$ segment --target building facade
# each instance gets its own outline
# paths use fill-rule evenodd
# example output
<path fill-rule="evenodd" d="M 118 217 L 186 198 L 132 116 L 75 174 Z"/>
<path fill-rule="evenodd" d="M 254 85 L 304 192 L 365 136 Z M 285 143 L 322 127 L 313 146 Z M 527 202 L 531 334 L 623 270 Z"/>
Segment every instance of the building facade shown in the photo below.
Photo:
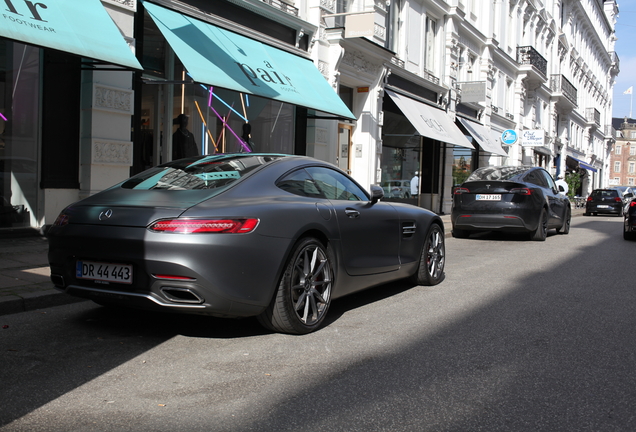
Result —
<path fill-rule="evenodd" d="M 331 162 L 350 173 L 364 188 L 377 183 L 385 189 L 385 199 L 418 205 L 442 214 L 450 212 L 453 188 L 480 166 L 529 164 L 543 166 L 555 175 L 576 171 L 584 176 L 581 194 L 610 181 L 611 110 L 614 79 L 619 70 L 618 56 L 613 50 L 617 6 L 615 0 L 388 0 L 85 0 L 69 11 L 52 4 L 7 0 L 3 17 L 7 26 L 0 28 L 0 111 L 0 230 L 46 227 L 67 204 L 100 191 L 146 168 L 188 155 L 223 152 L 277 152 L 307 155 Z M 72 24 L 70 30 L 54 23 L 53 11 Z M 99 36 L 93 44 L 80 43 L 94 35 Z M 105 47 L 103 40 L 117 42 Z"/>
<path fill-rule="evenodd" d="M 623 119 L 614 119 L 614 126 L 616 130 L 616 141 L 611 151 L 609 163 L 609 186 L 628 186 L 632 187 L 636 186 L 636 120 L 625 118 Z"/>

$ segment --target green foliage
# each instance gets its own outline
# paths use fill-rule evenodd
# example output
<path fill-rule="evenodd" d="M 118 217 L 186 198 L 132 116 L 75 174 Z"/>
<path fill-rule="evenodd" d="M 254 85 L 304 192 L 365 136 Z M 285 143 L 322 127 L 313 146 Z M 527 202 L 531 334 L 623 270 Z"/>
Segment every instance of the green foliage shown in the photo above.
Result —
<path fill-rule="evenodd" d="M 576 192 L 581 185 L 582 181 L 581 179 L 581 175 L 578 173 L 573 173 L 569 172 L 571 173 L 566 173 L 565 180 L 568 185 L 569 190 L 568 191 L 568 195 L 569 197 L 573 197 L 576 193 Z"/>

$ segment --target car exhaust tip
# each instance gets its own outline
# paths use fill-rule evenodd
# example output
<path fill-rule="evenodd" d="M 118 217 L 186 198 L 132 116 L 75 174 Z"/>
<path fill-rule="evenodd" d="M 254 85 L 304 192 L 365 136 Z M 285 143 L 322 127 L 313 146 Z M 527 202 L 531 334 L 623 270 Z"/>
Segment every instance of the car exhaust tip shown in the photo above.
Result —
<path fill-rule="evenodd" d="M 203 303 L 204 300 L 192 290 L 187 288 L 173 287 L 162 287 L 161 291 L 165 298 L 172 302 L 176 303 L 199 304 Z"/>
<path fill-rule="evenodd" d="M 58 287 L 63 288 L 66 286 L 63 276 L 55 274 L 51 274 L 50 278 L 54 286 Z"/>

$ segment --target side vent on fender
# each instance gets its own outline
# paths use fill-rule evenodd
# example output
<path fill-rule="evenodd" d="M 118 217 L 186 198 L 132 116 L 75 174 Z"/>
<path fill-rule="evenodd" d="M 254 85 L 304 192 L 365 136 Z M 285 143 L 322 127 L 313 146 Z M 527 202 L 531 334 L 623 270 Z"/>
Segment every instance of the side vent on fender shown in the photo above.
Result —
<path fill-rule="evenodd" d="M 416 230 L 416 224 L 413 220 L 409 222 L 403 222 L 401 226 L 402 228 L 402 234 L 404 238 L 409 238 L 411 237 L 415 234 Z"/>

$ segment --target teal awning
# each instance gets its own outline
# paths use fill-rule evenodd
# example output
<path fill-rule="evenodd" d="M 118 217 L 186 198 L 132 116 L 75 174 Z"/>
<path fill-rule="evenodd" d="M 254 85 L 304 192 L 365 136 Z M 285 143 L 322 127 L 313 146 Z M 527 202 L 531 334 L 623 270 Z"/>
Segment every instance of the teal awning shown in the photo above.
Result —
<path fill-rule="evenodd" d="M 43 2 L 14 1 L 5 2 L 0 18 L 0 36 L 27 44 L 68 52 L 76 55 L 117 65 L 137 69 L 142 68 L 119 30 L 99 0 L 59 0 Z"/>
<path fill-rule="evenodd" d="M 212 86 L 219 87 L 263 97 L 351 119 L 356 119 L 351 112 L 311 61 L 219 27 L 145 1 L 144 6 L 194 81 Z"/>

